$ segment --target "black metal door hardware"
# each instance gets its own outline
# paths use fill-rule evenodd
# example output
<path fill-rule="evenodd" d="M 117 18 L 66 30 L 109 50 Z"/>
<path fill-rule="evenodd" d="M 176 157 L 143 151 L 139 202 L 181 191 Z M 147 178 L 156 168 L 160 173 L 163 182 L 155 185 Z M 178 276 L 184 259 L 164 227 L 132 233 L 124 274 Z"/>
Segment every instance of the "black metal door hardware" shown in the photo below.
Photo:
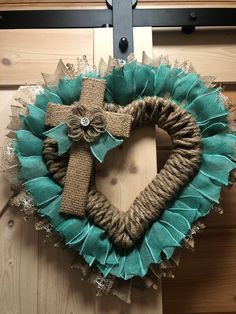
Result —
<path fill-rule="evenodd" d="M 113 37 L 114 57 L 124 59 L 133 51 L 133 27 L 141 27 L 145 26 L 160 27 L 182 27 L 183 31 L 190 34 L 196 27 L 209 26 L 236 26 L 236 8 L 198 8 L 144 9 L 139 9 L 135 8 L 138 1 L 132 0 L 107 0 L 108 9 L 74 10 L 30 10 L 8 11 L 0 11 L 0 29 L 25 29 L 48 28 L 88 28 L 113 27 Z"/>

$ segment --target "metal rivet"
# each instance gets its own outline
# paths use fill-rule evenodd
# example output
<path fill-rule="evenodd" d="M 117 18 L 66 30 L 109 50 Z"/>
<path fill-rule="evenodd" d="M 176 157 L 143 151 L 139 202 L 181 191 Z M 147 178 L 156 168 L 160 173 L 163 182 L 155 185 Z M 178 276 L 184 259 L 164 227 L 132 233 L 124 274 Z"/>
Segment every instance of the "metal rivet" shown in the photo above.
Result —
<path fill-rule="evenodd" d="M 119 42 L 119 47 L 120 49 L 123 53 L 127 51 L 129 43 L 128 44 L 128 39 L 126 37 L 122 37 Z"/>
<path fill-rule="evenodd" d="M 189 15 L 190 20 L 195 21 L 197 19 L 197 15 L 196 12 L 191 12 Z"/>
<path fill-rule="evenodd" d="M 83 127 L 87 127 L 90 123 L 90 121 L 88 117 L 82 117 L 80 121 L 80 122 Z"/>

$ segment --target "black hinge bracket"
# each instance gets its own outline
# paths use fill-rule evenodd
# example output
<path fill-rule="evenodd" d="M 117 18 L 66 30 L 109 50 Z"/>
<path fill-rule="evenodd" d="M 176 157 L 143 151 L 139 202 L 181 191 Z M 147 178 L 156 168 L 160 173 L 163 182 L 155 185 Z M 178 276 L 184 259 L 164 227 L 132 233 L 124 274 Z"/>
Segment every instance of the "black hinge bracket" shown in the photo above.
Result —
<path fill-rule="evenodd" d="M 132 0 L 113 0 L 112 10 L 113 12 L 113 53 L 115 58 L 121 59 L 125 59 L 134 51 L 133 46 L 133 17 Z"/>

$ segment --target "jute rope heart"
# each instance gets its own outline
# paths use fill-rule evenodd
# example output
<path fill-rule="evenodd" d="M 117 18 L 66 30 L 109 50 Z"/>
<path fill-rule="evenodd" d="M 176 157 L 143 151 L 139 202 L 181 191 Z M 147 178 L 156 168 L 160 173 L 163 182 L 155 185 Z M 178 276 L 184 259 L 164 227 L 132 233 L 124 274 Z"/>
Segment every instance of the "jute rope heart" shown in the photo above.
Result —
<path fill-rule="evenodd" d="M 127 212 L 123 212 L 116 208 L 109 202 L 105 196 L 96 190 L 93 180 L 90 181 L 90 185 L 86 210 L 87 216 L 98 226 L 104 229 L 107 233 L 109 237 L 117 246 L 125 248 L 131 248 L 135 243 L 139 239 L 144 235 L 150 224 L 160 216 L 166 207 L 180 191 L 183 186 L 190 181 L 196 170 L 198 169 L 201 157 L 200 140 L 201 142 L 200 131 L 195 121 L 191 115 L 172 101 L 157 97 L 147 97 L 142 99 L 135 101 L 125 107 L 121 107 L 113 104 L 106 104 L 104 109 L 109 112 L 116 112 L 124 114 L 128 114 L 132 116 L 132 129 L 145 124 L 155 124 L 166 131 L 171 136 L 173 148 L 172 153 L 163 168 L 150 183 L 137 197 Z M 68 156 L 58 157 L 56 144 L 51 140 L 45 139 L 43 154 L 48 168 L 54 179 L 62 185 L 64 185 L 68 160 Z"/>
<path fill-rule="evenodd" d="M 157 285 L 160 277 L 169 275 L 172 267 L 178 265 L 179 257 L 176 248 L 193 246 L 193 237 L 203 226 L 200 220 L 219 206 L 222 187 L 232 184 L 235 167 L 236 153 L 235 115 L 236 107 L 221 92 L 221 88 L 214 88 L 211 77 L 202 79 L 194 70 L 191 64 L 177 62 L 173 65 L 165 58 L 150 59 L 144 54 L 143 63 L 139 63 L 132 59 L 121 65 L 118 60 L 109 60 L 108 65 L 101 60 L 98 72 L 88 66 L 87 58 L 78 61 L 76 67 L 66 67 L 61 60 L 54 75 L 44 74 L 45 86 L 29 86 L 20 88 L 11 103 L 12 111 L 6 143 L 3 152 L 3 169 L 14 193 L 11 203 L 26 215 L 35 215 L 40 221 L 36 223 L 36 230 L 45 230 L 54 236 L 58 234 L 66 245 L 76 252 L 76 268 L 81 269 L 85 280 L 95 283 L 99 288 L 99 292 L 117 295 L 123 300 L 129 300 L 132 278 L 140 277 L 145 286 Z M 86 171 L 90 171 L 85 183 L 81 175 L 85 173 L 80 162 L 75 162 L 75 170 L 71 173 L 76 176 L 83 189 L 78 192 L 78 184 L 74 185 L 68 195 L 72 200 L 73 207 L 65 205 L 65 214 L 62 206 L 66 193 L 66 182 L 70 182 L 69 160 L 73 160 L 73 151 L 78 155 L 83 145 L 88 148 L 83 157 L 87 160 L 91 157 L 102 161 L 107 151 L 121 144 L 130 131 L 145 124 L 156 124 L 168 132 L 172 140 L 173 148 L 171 156 L 164 167 L 137 197 L 126 213 L 113 206 L 106 197 L 96 190 L 94 161 L 86 165 Z M 94 89 L 90 87 L 86 89 L 83 83 L 89 80 L 105 80 L 106 88 L 99 89 L 99 97 L 94 96 Z M 73 200 L 79 201 L 82 191 L 86 201 L 80 208 Z M 47 121 L 50 111 L 53 117 L 60 117 L 58 121 Z"/>

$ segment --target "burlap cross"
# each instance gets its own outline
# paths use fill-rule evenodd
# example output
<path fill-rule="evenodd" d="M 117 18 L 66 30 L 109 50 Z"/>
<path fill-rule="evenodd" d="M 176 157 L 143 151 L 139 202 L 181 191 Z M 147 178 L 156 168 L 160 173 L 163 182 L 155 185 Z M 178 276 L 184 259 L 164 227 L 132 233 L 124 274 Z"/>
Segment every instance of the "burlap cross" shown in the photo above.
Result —
<path fill-rule="evenodd" d="M 82 82 L 82 88 L 80 100 L 75 105 L 67 106 L 50 103 L 48 105 L 47 113 L 45 123 L 50 126 L 56 126 L 62 123 L 66 123 L 74 118 L 80 123 L 76 127 L 89 128 L 89 121 L 88 117 L 95 109 L 102 114 L 102 119 L 105 124 L 105 129 L 115 137 L 129 137 L 131 125 L 131 116 L 126 114 L 114 113 L 103 110 L 105 87 L 106 82 L 102 80 L 88 78 L 84 78 Z M 60 211 L 62 212 L 74 214 L 78 216 L 83 216 L 85 213 L 86 204 L 91 174 L 94 162 L 94 157 L 89 148 L 89 143 L 83 139 L 78 141 L 74 141 L 70 151 L 69 161 L 66 176 Z M 87 115 L 78 119 L 78 115 L 76 118 L 76 108 L 83 108 L 82 113 L 86 108 Z"/>

